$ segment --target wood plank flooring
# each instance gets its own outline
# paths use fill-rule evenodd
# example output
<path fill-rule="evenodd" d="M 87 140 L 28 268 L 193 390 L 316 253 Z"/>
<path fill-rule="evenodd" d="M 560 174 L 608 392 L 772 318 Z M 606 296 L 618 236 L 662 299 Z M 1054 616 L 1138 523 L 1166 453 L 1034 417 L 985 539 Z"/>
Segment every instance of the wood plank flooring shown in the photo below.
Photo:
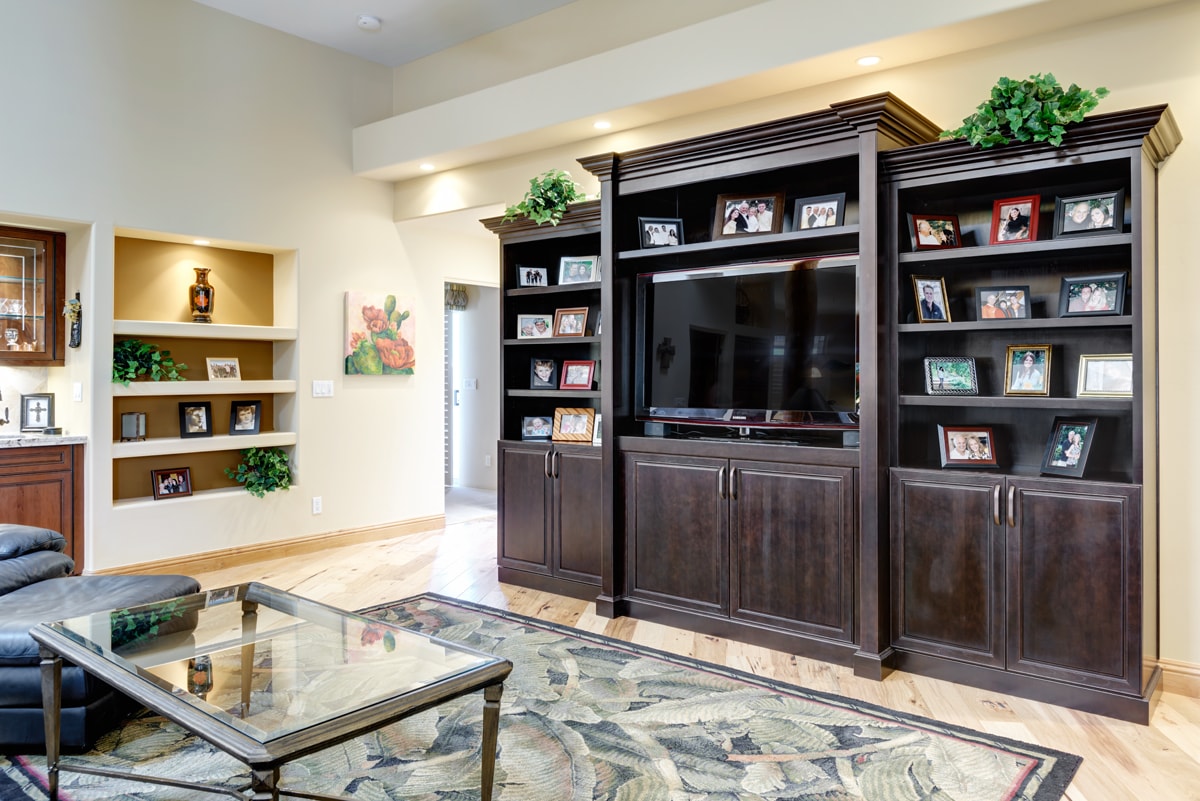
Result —
<path fill-rule="evenodd" d="M 445 529 L 403 536 L 396 539 L 331 549 L 323 553 L 261 562 L 195 575 L 207 589 L 253 579 L 343 608 L 356 609 L 430 591 L 496 607 L 732 667 L 822 691 L 826 691 L 1006 737 L 1038 743 L 1083 756 L 1084 763 L 1065 796 L 1070 801 L 1200 801 L 1200 699 L 1165 692 L 1148 727 L 899 672 L 880 682 L 854 677 L 852 670 L 766 649 L 627 618 L 611 620 L 595 615 L 594 604 L 499 583 L 496 578 L 494 517 L 447 514 L 451 522 Z"/>

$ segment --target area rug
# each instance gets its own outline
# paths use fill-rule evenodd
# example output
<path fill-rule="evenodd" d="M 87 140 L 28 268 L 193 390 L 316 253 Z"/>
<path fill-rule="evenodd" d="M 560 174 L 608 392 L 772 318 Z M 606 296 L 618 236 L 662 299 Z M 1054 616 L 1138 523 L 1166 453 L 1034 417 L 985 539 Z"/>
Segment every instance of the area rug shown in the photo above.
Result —
<path fill-rule="evenodd" d="M 1060 799 L 1081 761 L 1076 756 L 817 692 L 508 612 L 434 595 L 424 595 L 365 610 L 367 614 L 510 659 L 515 667 L 504 687 L 494 798 L 498 801 L 791 801 L 802 799 L 892 801 L 1048 801 Z M 480 698 L 472 694 L 370 735 L 285 766 L 281 784 L 306 791 L 371 801 L 468 801 L 479 798 Z M 246 771 L 239 763 L 158 716 L 146 713 L 127 722 L 80 759 L 114 768 L 234 787 L 245 783 Z M 59 796 L 68 801 L 190 801 L 220 796 L 64 772 Z M 0 798 L 9 801 L 45 800 L 45 757 L 0 757 Z"/>

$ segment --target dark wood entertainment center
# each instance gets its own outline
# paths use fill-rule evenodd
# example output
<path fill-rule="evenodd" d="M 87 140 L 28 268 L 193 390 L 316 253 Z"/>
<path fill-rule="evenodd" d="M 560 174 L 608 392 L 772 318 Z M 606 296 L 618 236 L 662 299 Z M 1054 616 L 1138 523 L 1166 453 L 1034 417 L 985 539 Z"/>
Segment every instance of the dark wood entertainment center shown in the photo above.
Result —
<path fill-rule="evenodd" d="M 501 581 L 593 600 L 600 615 L 646 618 L 850 666 L 860 675 L 883 679 L 893 668 L 922 673 L 1145 723 L 1160 680 L 1157 658 L 1157 407 L 1155 206 L 1157 169 L 1181 140 L 1168 108 L 1158 107 L 1095 116 L 1071 128 L 1061 148 L 1016 144 L 981 151 L 960 141 L 934 142 L 940 128 L 888 93 L 832 105 L 826 110 L 653 147 L 580 159 L 601 182 L 601 199 L 572 206 L 558 227 L 492 218 L 482 222 L 500 237 L 502 262 L 501 424 L 498 559 Z M 858 437 L 820 428 L 774 433 L 729 426 L 649 425 L 638 417 L 637 275 L 647 273 L 858 253 Z M 781 193 L 777 232 L 728 237 L 713 232 L 716 198 Z M 1080 476 L 1043 475 L 1047 438 L 1060 420 L 1094 420 L 1095 445 Z M 1111 231 L 1081 236 L 1061 235 L 1061 199 L 1120 190 L 1126 207 Z M 523 421 L 565 408 L 592 410 L 602 420 L 599 444 L 522 439 Z M 1126 294 L 1117 314 L 1062 314 L 1058 300 L 1067 280 L 1119 274 Z M 1076 392 L 1083 356 L 1132 354 L 1133 391 L 1122 398 Z M 992 431 L 996 464 L 980 471 L 945 464 L 938 447 L 940 426 Z M 1011 345 L 1035 343 L 1054 357 L 1044 395 L 1006 393 Z M 1036 239 L 992 244 L 993 204 L 999 199 L 1038 196 Z M 922 381 L 926 357 L 970 357 L 979 371 L 976 394 L 932 394 Z M 595 361 L 597 379 L 590 389 L 531 389 L 532 359 Z M 590 311 L 583 337 L 519 337 L 516 317 L 582 306 Z M 1028 304 L 1020 319 L 984 319 L 977 290 L 989 286 L 1018 286 Z M 915 248 L 912 214 L 954 216 L 959 240 L 954 247 Z M 942 281 L 951 322 L 917 323 L 914 278 Z M 843 224 L 813 229 L 799 224 L 797 200 L 843 195 Z M 561 258 L 600 256 L 600 281 L 559 284 L 555 279 Z M 679 219 L 683 244 L 643 248 L 640 219 Z M 547 285 L 522 286 L 517 266 L 547 268 Z"/>

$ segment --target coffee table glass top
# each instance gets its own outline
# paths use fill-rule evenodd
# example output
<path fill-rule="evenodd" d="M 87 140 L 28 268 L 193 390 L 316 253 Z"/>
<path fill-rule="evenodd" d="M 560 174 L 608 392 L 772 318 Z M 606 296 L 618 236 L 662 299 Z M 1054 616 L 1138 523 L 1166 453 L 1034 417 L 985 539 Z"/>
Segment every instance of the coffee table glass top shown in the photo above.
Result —
<path fill-rule="evenodd" d="M 212 590 L 176 599 L 122 610 L 99 612 L 45 625 L 127 673 L 129 679 L 150 682 L 197 710 L 262 743 L 501 662 L 500 658 L 309 600 L 253 582 Z"/>

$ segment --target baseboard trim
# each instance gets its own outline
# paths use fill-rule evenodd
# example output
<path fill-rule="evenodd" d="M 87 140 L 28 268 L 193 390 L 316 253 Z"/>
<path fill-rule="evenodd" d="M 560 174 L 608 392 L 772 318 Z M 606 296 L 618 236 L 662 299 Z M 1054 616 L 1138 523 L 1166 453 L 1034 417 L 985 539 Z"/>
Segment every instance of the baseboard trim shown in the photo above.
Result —
<path fill-rule="evenodd" d="M 314 553 L 330 548 L 388 539 L 446 527 L 444 514 L 369 527 L 324 533 L 189 555 L 168 559 L 122 566 L 93 571 L 96 575 L 135 573 L 146 574 L 205 573 L 271 559 Z"/>
<path fill-rule="evenodd" d="M 1158 661 L 1163 673 L 1163 691 L 1195 698 L 1200 698 L 1200 665 L 1168 659 L 1159 659 Z"/>

